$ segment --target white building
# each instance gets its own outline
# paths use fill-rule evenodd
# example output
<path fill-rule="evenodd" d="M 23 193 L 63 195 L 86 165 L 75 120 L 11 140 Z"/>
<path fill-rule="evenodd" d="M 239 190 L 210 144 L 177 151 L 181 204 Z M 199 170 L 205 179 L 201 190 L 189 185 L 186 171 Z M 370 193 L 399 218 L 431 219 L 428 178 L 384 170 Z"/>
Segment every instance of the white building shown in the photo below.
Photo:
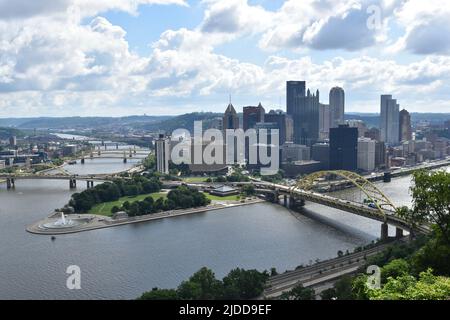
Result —
<path fill-rule="evenodd" d="M 380 116 L 380 140 L 390 145 L 399 145 L 399 111 L 400 107 L 396 99 L 392 99 L 392 95 L 381 95 Z"/>
<path fill-rule="evenodd" d="M 157 140 L 155 141 L 155 145 L 156 163 L 157 171 L 161 173 L 168 174 L 169 172 L 170 147 L 170 139 L 161 134 Z"/>
<path fill-rule="evenodd" d="M 368 138 L 358 138 L 358 154 L 357 158 L 358 164 L 358 169 L 368 172 L 374 171 L 375 167 L 375 156 L 376 142 Z"/>

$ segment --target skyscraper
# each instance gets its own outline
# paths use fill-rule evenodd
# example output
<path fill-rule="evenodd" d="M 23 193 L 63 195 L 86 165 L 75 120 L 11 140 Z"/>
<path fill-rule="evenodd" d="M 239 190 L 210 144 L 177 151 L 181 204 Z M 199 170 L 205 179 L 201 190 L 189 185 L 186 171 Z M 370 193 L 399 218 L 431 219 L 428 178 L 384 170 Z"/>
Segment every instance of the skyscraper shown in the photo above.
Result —
<path fill-rule="evenodd" d="M 328 139 L 329 137 L 329 132 L 331 125 L 331 117 L 330 106 L 325 104 L 320 103 L 319 106 L 319 140 L 323 141 Z"/>
<path fill-rule="evenodd" d="M 169 173 L 169 169 L 170 147 L 170 139 L 166 137 L 162 134 L 160 134 L 158 139 L 156 141 L 155 156 L 156 154 L 156 163 L 157 171 L 164 174 L 168 174 Z"/>
<path fill-rule="evenodd" d="M 264 122 L 265 110 L 261 104 L 260 102 L 258 106 L 248 106 L 243 108 L 243 127 L 244 131 L 245 131 L 251 128 L 255 128 L 256 124 L 259 123 Z"/>
<path fill-rule="evenodd" d="M 296 81 L 298 82 L 289 81 L 287 84 L 287 113 L 293 118 L 294 124 L 294 143 L 310 146 L 319 140 L 319 91 L 312 95 L 309 88 L 306 95 L 304 93 L 305 81 Z"/>
<path fill-rule="evenodd" d="M 357 160 L 358 138 L 358 128 L 352 128 L 347 125 L 339 125 L 339 128 L 330 128 L 330 170 L 346 170 L 353 171 L 357 169 Z"/>
<path fill-rule="evenodd" d="M 411 119 L 410 113 L 406 110 L 404 109 L 400 111 L 399 118 L 399 138 L 401 142 L 405 141 L 409 141 L 412 140 L 412 136 Z"/>
<path fill-rule="evenodd" d="M 239 127 L 239 118 L 233 105 L 230 103 L 227 108 L 224 114 L 222 126 L 223 126 L 223 130 L 232 129 L 238 129 Z"/>
<path fill-rule="evenodd" d="M 358 138 L 358 152 L 357 150 L 358 157 L 358 169 L 362 170 L 366 172 L 372 172 L 375 168 L 375 161 L 376 145 L 375 141 L 368 138 Z"/>
<path fill-rule="evenodd" d="M 293 115 L 293 111 L 298 102 L 298 98 L 303 97 L 305 97 L 306 93 L 306 82 L 304 81 L 287 81 L 287 83 L 286 90 L 287 88 L 286 97 L 287 101 L 286 99 L 287 114 L 292 115 Z"/>
<path fill-rule="evenodd" d="M 267 114 L 265 116 L 265 121 L 271 123 L 276 123 L 279 130 L 280 144 L 281 145 L 288 141 L 293 142 L 293 121 L 291 117 L 285 113 L 280 110 L 276 111 L 272 110 Z"/>
<path fill-rule="evenodd" d="M 390 145 L 397 145 L 399 142 L 399 105 L 397 102 L 397 100 L 392 98 L 392 95 L 381 95 L 380 116 L 380 140 Z"/>
<path fill-rule="evenodd" d="M 329 97 L 330 114 L 331 120 L 331 128 L 337 128 L 340 124 L 344 124 L 345 102 L 345 93 L 343 89 L 339 87 L 335 87 L 330 90 Z"/>

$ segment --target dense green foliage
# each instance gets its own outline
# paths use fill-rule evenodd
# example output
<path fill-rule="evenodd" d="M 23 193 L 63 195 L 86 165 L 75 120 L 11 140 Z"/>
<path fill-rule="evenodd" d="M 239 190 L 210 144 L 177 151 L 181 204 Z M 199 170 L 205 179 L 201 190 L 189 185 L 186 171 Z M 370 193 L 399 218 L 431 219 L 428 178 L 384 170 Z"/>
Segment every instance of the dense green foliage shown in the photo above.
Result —
<path fill-rule="evenodd" d="M 418 278 L 408 274 L 404 273 L 396 277 L 389 277 L 381 289 L 376 289 L 374 290 L 368 289 L 367 293 L 370 300 L 447 300 L 450 296 L 450 277 L 434 276 L 431 269 L 424 272 L 421 272 Z"/>
<path fill-rule="evenodd" d="M 411 189 L 413 198 L 413 206 L 414 220 L 419 222 L 423 221 L 427 221 L 435 225 L 440 239 L 448 245 L 450 245 L 450 173 L 443 171 L 431 172 L 422 170 L 414 173 L 414 185 Z"/>
<path fill-rule="evenodd" d="M 376 265 L 381 267 L 381 289 L 370 289 L 367 285 L 367 275 L 361 273 L 355 277 L 344 277 L 335 283 L 334 288 L 325 291 L 321 294 L 323 299 L 336 298 L 341 299 L 450 299 L 450 245 L 450 173 L 443 171 L 428 172 L 424 171 L 416 171 L 414 175 L 414 185 L 411 189 L 413 198 L 413 209 L 403 207 L 398 209 L 397 214 L 408 220 L 413 227 L 425 222 L 432 224 L 434 232 L 427 236 L 416 237 L 414 241 L 407 243 L 397 243 L 390 246 L 381 253 L 367 259 L 366 267 L 370 265 Z"/>
<path fill-rule="evenodd" d="M 262 294 L 266 282 L 268 278 L 268 272 L 261 273 L 255 270 L 234 269 L 226 276 L 221 280 L 216 279 L 215 274 L 209 269 L 204 267 L 189 278 L 189 280 L 182 282 L 177 289 L 159 289 L 155 288 L 151 291 L 145 293 L 138 299 L 145 300 L 174 300 L 178 299 L 189 300 L 210 300 L 233 299 L 252 299 L 257 297 Z"/>
<path fill-rule="evenodd" d="M 282 294 L 280 298 L 283 300 L 315 300 L 315 292 L 313 289 L 309 288 L 305 288 L 302 284 L 299 284 L 296 286 L 291 290 Z"/>
<path fill-rule="evenodd" d="M 131 203 L 127 201 L 123 203 L 122 208 L 115 207 L 111 210 L 115 212 L 124 211 L 131 217 L 151 214 L 163 211 L 192 208 L 206 206 L 211 202 L 205 195 L 194 188 L 190 188 L 185 186 L 181 186 L 176 189 L 169 192 L 166 199 L 161 197 L 155 200 L 150 195 L 141 201 L 135 201 Z"/>
<path fill-rule="evenodd" d="M 149 179 L 141 176 L 137 176 L 130 180 L 118 179 L 112 182 L 108 182 L 97 185 L 93 188 L 85 190 L 82 192 L 73 194 L 71 199 L 68 205 L 72 206 L 77 213 L 85 213 L 91 209 L 96 204 L 104 202 L 116 201 L 123 196 L 131 196 L 156 192 L 160 190 L 162 185 L 160 181 L 156 178 Z"/>

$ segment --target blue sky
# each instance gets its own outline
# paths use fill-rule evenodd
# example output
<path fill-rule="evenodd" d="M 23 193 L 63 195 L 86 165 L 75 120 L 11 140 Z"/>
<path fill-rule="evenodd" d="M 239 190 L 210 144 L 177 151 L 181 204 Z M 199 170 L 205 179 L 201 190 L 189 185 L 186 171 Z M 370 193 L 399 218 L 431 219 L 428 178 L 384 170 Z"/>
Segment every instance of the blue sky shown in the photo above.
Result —
<path fill-rule="evenodd" d="M 285 81 L 290 80 L 306 80 L 308 86 L 321 91 L 321 102 L 328 103 L 328 92 L 332 86 L 342 86 L 346 93 L 346 110 L 350 112 L 378 112 L 380 94 L 392 93 L 403 107 L 413 112 L 450 112 L 450 12 L 445 0 L 344 0 L 202 0 L 41 0 L 34 2 L 0 0 L 0 117 L 15 116 L 122 115 L 141 114 L 177 114 L 196 111 L 224 111 L 230 93 L 235 106 L 254 105 L 260 102 L 268 109 L 285 107 Z M 374 28 L 368 28 L 368 19 Z"/>

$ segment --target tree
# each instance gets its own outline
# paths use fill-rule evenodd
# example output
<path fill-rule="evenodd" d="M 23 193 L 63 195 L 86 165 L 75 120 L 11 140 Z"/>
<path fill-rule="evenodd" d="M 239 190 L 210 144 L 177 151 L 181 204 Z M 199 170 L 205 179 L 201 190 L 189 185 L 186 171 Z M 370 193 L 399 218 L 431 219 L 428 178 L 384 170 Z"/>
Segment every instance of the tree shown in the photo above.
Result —
<path fill-rule="evenodd" d="M 128 210 L 130 207 L 130 202 L 129 201 L 125 201 L 122 205 L 123 209 Z"/>
<path fill-rule="evenodd" d="M 290 291 L 283 293 L 280 298 L 283 300 L 315 300 L 315 292 L 313 289 L 309 288 L 305 288 L 302 284 L 298 284 Z"/>
<path fill-rule="evenodd" d="M 112 212 L 113 214 L 119 212 L 120 210 L 121 209 L 117 206 L 113 206 L 111 210 L 111 214 Z"/>
<path fill-rule="evenodd" d="M 381 279 L 382 283 L 385 283 L 389 277 L 390 277 L 396 278 L 403 275 L 409 274 L 410 268 L 410 267 L 407 261 L 403 259 L 395 259 L 390 262 L 381 268 Z"/>
<path fill-rule="evenodd" d="M 385 285 L 380 289 L 372 289 L 368 291 L 369 296 L 371 300 L 447 300 L 450 296 L 450 278 L 433 275 L 432 269 L 429 269 L 425 272 L 420 273 L 419 279 L 417 279 L 411 275 L 406 274 L 396 278 L 390 277 Z"/>
<path fill-rule="evenodd" d="M 368 300 L 369 298 L 367 292 L 368 288 L 367 284 L 368 278 L 368 276 L 364 274 L 360 274 L 353 279 L 352 284 L 352 298 L 358 300 Z"/>
<path fill-rule="evenodd" d="M 251 196 L 255 194 L 256 193 L 254 185 L 250 184 L 251 185 L 244 185 L 242 188 L 242 192 L 247 196 Z"/>
<path fill-rule="evenodd" d="M 413 207 L 414 219 L 420 221 L 428 221 L 436 225 L 439 238 L 447 244 L 450 244 L 450 173 L 443 171 L 429 172 L 431 171 L 418 170 L 413 175 L 414 185 L 411 189 L 413 200 Z"/>
<path fill-rule="evenodd" d="M 336 299 L 337 296 L 336 291 L 334 288 L 330 288 L 325 290 L 320 294 L 321 299 L 324 300 L 332 300 Z"/>
<path fill-rule="evenodd" d="M 231 271 L 227 276 L 223 278 L 224 292 L 224 299 L 252 299 L 257 297 L 261 295 L 264 289 L 265 283 L 268 277 L 268 274 L 259 272 L 256 270 L 246 270 L 238 268 Z"/>
<path fill-rule="evenodd" d="M 222 296 L 222 285 L 221 281 L 217 280 L 214 273 L 209 269 L 204 267 L 197 272 L 187 281 L 182 282 L 178 288 L 178 294 L 181 299 L 190 300 L 208 300 L 217 299 Z"/>
<path fill-rule="evenodd" d="M 450 276 L 450 246 L 444 243 L 438 239 L 430 239 L 424 246 L 413 255 L 412 260 L 412 265 L 413 271 L 417 274 L 430 268 L 434 270 L 436 274 L 441 275 Z"/>
<path fill-rule="evenodd" d="M 413 231 L 416 227 L 422 224 L 426 221 L 422 215 L 422 214 L 415 212 L 417 211 L 412 210 L 406 206 L 401 206 L 403 207 L 398 207 L 396 210 L 396 214 L 401 218 L 402 218 L 408 222 L 411 227 L 411 231 L 410 236 L 412 237 L 414 236 Z"/>
<path fill-rule="evenodd" d="M 137 299 L 139 300 L 178 300 L 178 294 L 176 290 L 174 289 L 163 289 L 153 288 L 152 291 L 149 291 L 142 294 L 143 295 Z"/>
<path fill-rule="evenodd" d="M 353 299 L 352 288 L 353 277 L 346 275 L 342 277 L 335 283 L 334 287 L 336 291 L 336 296 L 338 300 L 351 300 Z"/>

